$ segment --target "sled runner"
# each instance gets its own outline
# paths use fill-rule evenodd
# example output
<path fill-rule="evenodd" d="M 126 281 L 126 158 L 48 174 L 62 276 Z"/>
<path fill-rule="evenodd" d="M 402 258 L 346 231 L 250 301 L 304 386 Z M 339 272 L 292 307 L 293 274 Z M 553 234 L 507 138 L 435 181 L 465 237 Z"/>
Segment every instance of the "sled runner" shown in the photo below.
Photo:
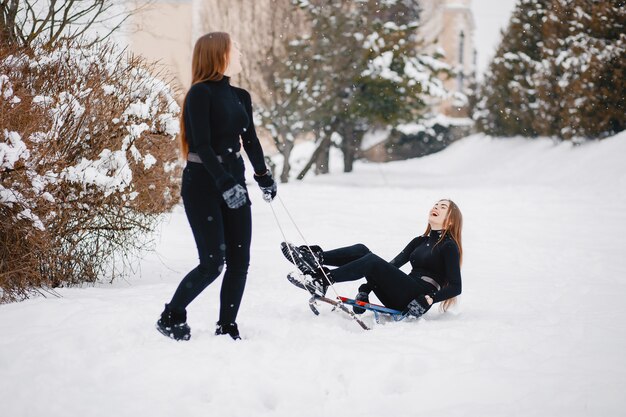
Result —
<path fill-rule="evenodd" d="M 339 309 L 347 314 L 360 325 L 359 326 L 365 330 L 370 330 L 368 326 L 361 320 L 357 316 L 352 310 L 347 307 L 340 299 L 334 300 L 325 296 L 326 292 L 324 288 L 321 292 L 319 287 L 312 285 L 302 278 L 304 278 L 302 273 L 298 271 L 295 271 L 288 274 L 287 277 L 288 281 L 294 285 L 308 292 L 312 295 L 309 301 L 309 305 L 314 314 L 319 316 L 319 312 L 315 305 L 317 301 L 321 301 L 333 306 L 333 311 Z"/>
<path fill-rule="evenodd" d="M 365 330 L 370 330 L 370 328 L 360 319 L 356 316 L 354 312 L 349 309 L 343 301 L 339 300 L 333 300 L 324 296 L 314 295 L 309 299 L 309 306 L 312 311 L 315 315 L 320 315 L 319 311 L 316 306 L 316 301 L 321 301 L 329 304 L 333 306 L 333 311 L 338 308 L 340 310 L 346 313 L 359 324 L 359 326 Z"/>

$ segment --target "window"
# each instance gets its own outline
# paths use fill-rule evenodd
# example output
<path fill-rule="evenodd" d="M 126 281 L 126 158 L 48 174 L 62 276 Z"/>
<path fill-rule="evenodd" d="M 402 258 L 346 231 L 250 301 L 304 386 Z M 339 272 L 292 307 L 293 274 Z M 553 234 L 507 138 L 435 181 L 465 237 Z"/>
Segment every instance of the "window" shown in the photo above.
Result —
<path fill-rule="evenodd" d="M 463 31 L 461 31 L 459 37 L 458 65 L 459 71 L 457 78 L 457 89 L 460 93 L 463 89 L 464 79 L 464 53 L 465 39 L 465 35 Z"/>

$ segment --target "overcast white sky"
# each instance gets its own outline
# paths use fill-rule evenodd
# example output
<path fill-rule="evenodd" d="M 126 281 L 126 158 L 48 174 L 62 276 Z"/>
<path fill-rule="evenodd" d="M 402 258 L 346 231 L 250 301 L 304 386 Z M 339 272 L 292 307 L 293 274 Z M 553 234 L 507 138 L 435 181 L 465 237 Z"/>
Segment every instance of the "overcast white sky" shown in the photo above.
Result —
<path fill-rule="evenodd" d="M 486 69 L 495 51 L 500 39 L 500 30 L 505 28 L 516 3 L 516 0 L 472 0 L 472 8 L 476 25 L 475 36 L 475 44 L 477 51 L 477 72 L 479 79 Z"/>

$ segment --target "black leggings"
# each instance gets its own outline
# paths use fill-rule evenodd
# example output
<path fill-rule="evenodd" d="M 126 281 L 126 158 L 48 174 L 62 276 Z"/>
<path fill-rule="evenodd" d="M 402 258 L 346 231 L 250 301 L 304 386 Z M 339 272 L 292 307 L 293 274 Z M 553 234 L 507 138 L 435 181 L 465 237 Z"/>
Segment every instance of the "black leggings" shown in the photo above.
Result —
<path fill-rule="evenodd" d="M 336 282 L 354 281 L 364 277 L 368 282 L 359 287 L 359 291 L 368 292 L 373 291 L 381 302 L 387 307 L 400 310 L 405 309 L 409 302 L 418 296 L 432 293 L 435 289 L 432 285 L 418 278 L 411 277 L 396 267 L 373 253 L 363 243 L 323 252 L 324 264 L 339 267 L 331 271 L 331 277 Z"/>
<path fill-rule="evenodd" d="M 180 283 L 170 303 L 170 308 L 180 311 L 185 309 L 199 294 L 221 274 L 225 262 L 226 268 L 221 287 L 219 322 L 223 324 L 235 323 L 245 286 L 250 257 L 251 227 L 251 212 L 249 203 L 238 209 L 228 209 L 211 177 L 202 164 L 189 163 L 183 172 L 183 182 L 181 192 L 186 214 L 194 236 L 199 258 L 199 265 L 187 274 Z M 240 158 L 225 166 L 240 184 L 246 187 L 243 171 L 243 162 Z"/>

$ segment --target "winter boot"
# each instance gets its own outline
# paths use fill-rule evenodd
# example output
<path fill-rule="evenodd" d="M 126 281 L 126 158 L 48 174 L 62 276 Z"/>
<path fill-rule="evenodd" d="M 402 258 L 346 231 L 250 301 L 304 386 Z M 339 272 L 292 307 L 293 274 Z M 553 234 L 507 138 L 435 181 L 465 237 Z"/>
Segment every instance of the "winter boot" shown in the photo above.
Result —
<path fill-rule="evenodd" d="M 323 263 L 322 253 L 323 253 L 322 249 L 318 246 L 314 245 L 309 247 L 303 245 L 299 247 L 287 242 L 281 242 L 281 251 L 287 260 L 296 265 L 303 274 L 314 275 L 320 271 L 320 267 Z"/>
<path fill-rule="evenodd" d="M 240 340 L 241 338 L 238 329 L 237 324 L 235 323 L 221 324 L 219 321 L 215 324 L 217 325 L 215 335 L 226 335 L 226 334 L 230 335 L 233 340 Z"/>
<path fill-rule="evenodd" d="M 156 324 L 156 327 L 159 332 L 165 336 L 178 341 L 185 340 L 185 341 L 190 339 L 190 328 L 186 322 L 186 310 L 178 311 L 170 309 L 169 305 L 165 303 L 165 308 Z"/>
<path fill-rule="evenodd" d="M 288 274 L 287 278 L 289 282 L 298 287 L 309 291 L 312 295 L 322 297 L 325 295 L 329 286 L 328 279 L 332 280 L 329 269 L 324 267 L 325 276 L 323 272 L 316 273 L 315 275 L 304 274 L 296 272 L 292 272 Z"/>
<path fill-rule="evenodd" d="M 369 303 L 369 297 L 367 292 L 360 291 L 355 297 L 355 300 L 367 303 Z M 352 306 L 354 314 L 362 314 L 366 311 L 364 308 L 356 306 Z"/>

